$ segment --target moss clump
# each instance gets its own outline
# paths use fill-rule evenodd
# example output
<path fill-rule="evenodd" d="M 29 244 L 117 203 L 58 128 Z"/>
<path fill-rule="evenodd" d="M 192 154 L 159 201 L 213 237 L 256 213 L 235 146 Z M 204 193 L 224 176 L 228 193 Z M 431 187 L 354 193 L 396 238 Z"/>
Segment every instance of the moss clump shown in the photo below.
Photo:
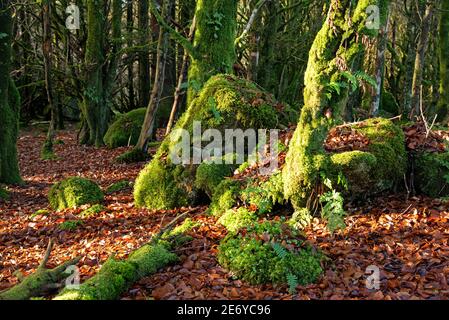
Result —
<path fill-rule="evenodd" d="M 230 180 L 225 179 L 216 188 L 213 194 L 211 203 L 209 207 L 209 211 L 215 216 L 221 216 L 223 213 L 232 208 L 238 203 L 241 190 L 242 183 L 240 181 Z"/>
<path fill-rule="evenodd" d="M 262 284 L 266 283 L 281 284 L 287 283 L 289 274 L 296 277 L 298 284 L 305 285 L 315 282 L 319 276 L 323 272 L 320 262 L 323 257 L 308 247 L 300 240 L 298 240 L 299 233 L 281 222 L 265 222 L 248 228 L 244 234 L 232 235 L 225 238 L 220 244 L 218 258 L 219 263 L 233 272 L 236 276 L 245 280 L 253 284 Z"/>
<path fill-rule="evenodd" d="M 217 75 L 210 79 L 179 121 L 175 129 L 164 141 L 150 164 L 140 174 L 136 182 L 134 193 L 136 205 L 155 209 L 162 208 L 172 208 L 193 203 L 199 193 L 195 185 L 197 165 L 187 165 L 173 164 L 173 155 L 179 155 L 177 147 L 182 140 L 179 129 L 184 129 L 192 141 L 194 122 L 200 122 L 202 130 L 211 129 L 217 129 L 222 133 L 223 143 L 225 136 L 225 129 L 265 129 L 276 128 L 280 122 L 279 112 L 276 108 L 278 104 L 271 95 L 263 91 L 254 84 L 245 80 L 229 75 Z M 193 142 L 189 141 L 190 155 L 193 155 Z M 203 141 L 201 146 L 205 147 L 211 143 Z M 154 171 L 160 173 L 155 175 Z M 180 194 L 180 197 L 173 197 Z"/>
<path fill-rule="evenodd" d="M 416 189 L 426 195 L 433 197 L 443 197 L 449 195 L 449 152 L 441 153 L 419 153 L 415 155 L 415 185 Z"/>
<path fill-rule="evenodd" d="M 55 210 L 62 210 L 67 208 L 71 208 L 87 204 L 93 204 L 100 203 L 105 198 L 99 186 L 90 180 L 78 177 L 72 177 L 53 185 L 49 192 L 48 197 L 51 207 Z"/>
<path fill-rule="evenodd" d="M 39 210 L 38 210 L 32 214 L 30 216 L 31 220 L 32 219 L 38 216 L 46 216 L 50 214 L 50 211 L 45 209 L 41 209 Z"/>
<path fill-rule="evenodd" d="M 146 245 L 131 254 L 127 261 L 135 265 L 138 278 L 144 277 L 154 273 L 163 265 L 176 262 L 178 261 L 178 257 L 173 253 L 169 252 L 165 246 L 161 245 L 149 246 L 151 245 Z"/>
<path fill-rule="evenodd" d="M 83 222 L 80 220 L 69 220 L 60 224 L 59 227 L 60 230 L 68 231 L 72 231 L 76 230 L 79 226 L 83 225 Z"/>
<path fill-rule="evenodd" d="M 113 184 L 108 187 L 107 188 L 105 192 L 106 194 L 110 194 L 118 192 L 126 189 L 132 186 L 132 184 L 130 181 L 124 180 Z"/>
<path fill-rule="evenodd" d="M 79 215 L 82 218 L 88 218 L 93 217 L 103 212 L 107 211 L 107 208 L 104 206 L 100 204 L 96 204 L 81 212 Z"/>
<path fill-rule="evenodd" d="M 214 192 L 218 185 L 222 182 L 224 178 L 232 175 L 234 167 L 233 165 L 222 164 L 218 164 L 203 162 L 198 168 L 196 172 L 195 183 L 195 187 L 205 192 L 211 199 Z"/>
<path fill-rule="evenodd" d="M 144 120 L 146 111 L 145 107 L 140 109 L 132 110 L 131 112 L 118 116 L 117 120 L 111 124 L 104 137 L 104 141 L 106 145 L 110 148 L 115 148 L 123 146 L 134 145 L 137 143 Z"/>
<path fill-rule="evenodd" d="M 394 124 L 390 120 L 379 118 L 374 118 L 352 127 L 368 138 L 370 142 L 366 152 L 354 151 L 331 155 L 331 161 L 334 171 L 342 171 L 348 181 L 349 192 L 353 193 L 366 194 L 372 194 L 390 189 L 398 182 L 402 181 L 407 168 L 407 155 L 405 147 L 405 137 L 402 129 Z"/>
<path fill-rule="evenodd" d="M 246 207 L 241 207 L 237 209 L 229 209 L 222 215 L 218 221 L 221 224 L 226 227 L 227 230 L 234 233 L 241 229 L 241 228 L 248 227 L 252 224 L 257 221 L 257 214 L 248 210 Z"/>
<path fill-rule="evenodd" d="M 3 201 L 9 200 L 9 192 L 1 187 L 0 188 L 0 200 L 5 200 Z"/>

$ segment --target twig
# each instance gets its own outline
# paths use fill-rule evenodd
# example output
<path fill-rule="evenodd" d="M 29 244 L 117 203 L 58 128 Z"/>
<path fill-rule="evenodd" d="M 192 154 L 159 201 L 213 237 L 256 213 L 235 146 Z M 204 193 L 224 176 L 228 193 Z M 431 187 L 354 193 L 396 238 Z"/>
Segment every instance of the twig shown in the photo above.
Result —
<path fill-rule="evenodd" d="M 54 245 L 54 242 L 52 238 L 50 238 L 47 248 L 42 261 L 41 262 L 38 268 L 42 268 L 41 269 L 45 268 L 50 256 L 52 250 Z"/>

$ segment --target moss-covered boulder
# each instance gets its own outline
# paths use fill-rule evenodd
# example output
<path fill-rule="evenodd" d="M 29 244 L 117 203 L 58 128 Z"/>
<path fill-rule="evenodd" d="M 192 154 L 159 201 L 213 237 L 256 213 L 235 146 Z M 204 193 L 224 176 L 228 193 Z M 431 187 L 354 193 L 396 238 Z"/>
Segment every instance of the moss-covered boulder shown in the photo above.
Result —
<path fill-rule="evenodd" d="M 175 129 L 164 141 L 150 164 L 142 171 L 136 181 L 134 192 L 135 202 L 137 206 L 155 209 L 169 209 L 194 203 L 200 193 L 197 186 L 203 184 L 198 176 L 197 185 L 195 183 L 198 164 L 179 164 L 173 162 L 173 155 L 180 155 L 177 147 L 182 140 L 181 129 L 192 138 L 194 129 L 194 122 L 200 121 L 202 131 L 209 129 L 218 129 L 222 134 L 223 143 L 226 129 L 269 129 L 276 128 L 286 122 L 282 111 L 284 107 L 275 100 L 273 96 L 262 90 L 255 84 L 231 75 L 218 75 L 211 78 L 205 85 L 199 94 L 179 121 Z M 216 186 L 218 180 L 222 178 L 222 170 L 218 170 L 219 178 L 210 178 Z M 213 192 L 214 186 L 204 186 L 205 192 Z M 192 156 L 194 149 L 193 141 L 188 141 Z M 203 147 L 210 144 L 212 140 L 200 142 Z"/>
<path fill-rule="evenodd" d="M 348 183 L 349 192 L 352 194 L 361 194 L 366 195 L 373 194 L 390 189 L 398 182 L 403 181 L 407 168 L 407 155 L 405 147 L 405 137 L 402 129 L 390 120 L 381 118 L 375 118 L 356 124 L 351 127 L 370 141 L 365 150 L 361 151 L 357 150 L 340 153 L 334 153 L 330 155 L 330 163 L 331 167 L 329 171 L 332 173 L 335 184 L 337 186 L 338 173 L 343 173 Z"/>
<path fill-rule="evenodd" d="M 139 109 L 133 110 L 128 113 L 119 116 L 110 126 L 104 137 L 104 141 L 106 145 L 110 148 L 115 148 L 123 146 L 134 145 L 137 143 L 144 120 L 146 111 L 145 107 Z"/>
<path fill-rule="evenodd" d="M 449 195 L 449 152 L 437 153 L 422 152 L 413 154 L 415 179 L 414 183 L 416 190 L 426 195 L 433 197 L 441 197 Z"/>
<path fill-rule="evenodd" d="M 78 177 L 71 177 L 53 185 L 49 192 L 48 197 L 51 207 L 55 210 L 62 210 L 67 208 L 71 208 L 87 204 L 96 204 L 102 202 L 104 198 L 103 193 L 98 185 L 94 182 L 90 180 Z"/>

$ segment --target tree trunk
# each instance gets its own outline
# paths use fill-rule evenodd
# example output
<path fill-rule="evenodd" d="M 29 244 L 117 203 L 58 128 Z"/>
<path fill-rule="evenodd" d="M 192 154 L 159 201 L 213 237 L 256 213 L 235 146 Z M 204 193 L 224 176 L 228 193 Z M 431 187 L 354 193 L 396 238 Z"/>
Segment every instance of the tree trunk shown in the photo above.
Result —
<path fill-rule="evenodd" d="M 364 51 L 362 38 L 377 36 L 378 29 L 368 29 L 366 12 L 369 5 L 379 5 L 379 1 L 359 1 L 354 9 L 351 1 L 332 0 L 330 6 L 327 18 L 316 38 L 309 54 L 309 60 L 305 78 L 304 104 L 297 129 L 291 142 L 283 171 L 284 191 L 285 195 L 292 203 L 296 209 L 306 206 L 307 200 L 314 195 L 312 191 L 320 184 L 321 174 L 325 174 L 329 164 L 329 160 L 324 150 L 323 145 L 330 127 L 341 120 L 348 97 L 348 86 L 333 90 L 333 84 L 346 81 L 341 72 L 351 72 L 353 62 L 356 57 Z"/>
<path fill-rule="evenodd" d="M 52 56 L 53 52 L 52 47 L 51 22 L 51 13 L 52 9 L 50 0 L 44 0 L 42 3 L 42 12 L 43 34 L 43 43 L 42 48 L 44 60 L 44 66 L 45 84 L 48 104 L 51 112 L 51 120 L 48 129 L 47 136 L 41 151 L 41 156 L 45 161 L 54 157 L 53 148 L 53 142 L 59 116 L 58 113 L 57 103 L 54 99 L 52 81 Z"/>
<path fill-rule="evenodd" d="M 128 57 L 127 74 L 128 72 L 128 102 L 129 100 L 128 110 L 134 110 L 136 107 L 136 103 L 134 85 L 134 57 L 131 53 Z M 133 33 L 134 29 L 133 10 L 133 2 L 129 1 L 127 5 L 127 21 L 128 43 L 127 42 L 128 48 L 133 47 Z"/>
<path fill-rule="evenodd" d="M 439 121 L 444 119 L 448 122 L 449 108 L 449 0 L 442 0 L 441 14 L 439 21 L 439 51 L 440 73 L 440 89 L 439 91 L 440 95 L 438 105 Z"/>
<path fill-rule="evenodd" d="M 139 103 L 140 107 L 148 106 L 150 97 L 151 84 L 150 73 L 150 69 L 149 50 L 145 48 L 141 50 L 138 55 L 139 67 Z M 139 45 L 144 46 L 148 46 L 150 41 L 149 28 L 149 11 L 148 0 L 139 0 L 138 5 L 139 14 L 138 15 L 138 31 L 140 36 L 139 39 Z"/>
<path fill-rule="evenodd" d="M 85 132 L 85 136 L 81 138 L 81 142 L 99 147 L 104 145 L 103 137 L 107 129 L 109 111 L 104 99 L 103 67 L 105 63 L 105 45 L 106 11 L 105 4 L 100 1 L 92 0 L 87 0 L 87 38 L 85 60 L 85 70 L 86 84 L 83 101 L 82 109 L 84 118 L 88 128 Z"/>
<path fill-rule="evenodd" d="M 136 148 L 137 149 L 146 152 L 147 142 L 153 137 L 155 129 L 155 120 L 158 109 L 160 105 L 160 100 L 162 95 L 164 84 L 165 70 L 167 59 L 169 32 L 161 28 L 159 35 L 157 51 L 156 73 L 155 76 L 149 104 L 146 113 L 145 118 Z M 171 11 L 172 1 L 169 2 L 164 9 L 166 15 Z"/>
<path fill-rule="evenodd" d="M 18 124 L 20 104 L 20 97 L 14 83 L 10 77 L 11 59 L 12 23 L 10 4 L 10 0 L 0 0 L 0 36 L 0 73 L 0 164 L 0 183 L 14 184 L 22 182 L 19 171 L 16 142 L 18 135 Z"/>
<path fill-rule="evenodd" d="M 197 0 L 196 12 L 197 26 L 193 44 L 195 52 L 195 56 L 193 57 L 189 68 L 188 79 L 189 86 L 187 99 L 189 105 L 207 80 L 212 76 L 221 73 L 232 73 L 235 60 L 235 44 L 238 0 Z"/>
<path fill-rule="evenodd" d="M 423 77 L 425 64 L 425 60 L 429 42 L 430 32 L 430 27 L 432 23 L 434 7 L 434 3 L 431 1 L 429 1 L 426 6 L 426 10 L 421 24 L 421 33 L 419 39 L 415 60 L 412 88 L 411 106 L 410 119 L 413 119 L 414 116 L 418 116 L 420 112 L 420 106 L 421 88 Z"/>
<path fill-rule="evenodd" d="M 388 38 L 389 20 L 389 4 L 385 3 L 386 8 L 383 11 L 387 13 L 385 17 L 381 17 L 381 25 L 380 34 L 378 39 L 377 54 L 376 66 L 376 70 L 375 74 L 377 87 L 374 90 L 374 94 L 372 100 L 371 115 L 377 116 L 379 113 L 381 105 L 383 87 L 385 72 L 385 55 L 387 47 Z"/>

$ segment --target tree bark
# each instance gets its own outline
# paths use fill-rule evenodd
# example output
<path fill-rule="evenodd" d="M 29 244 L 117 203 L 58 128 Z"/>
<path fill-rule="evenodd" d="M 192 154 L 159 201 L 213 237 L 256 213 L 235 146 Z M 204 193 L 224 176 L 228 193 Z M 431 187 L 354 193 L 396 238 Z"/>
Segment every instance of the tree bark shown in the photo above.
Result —
<path fill-rule="evenodd" d="M 151 84 L 150 71 L 150 65 L 149 52 L 146 47 L 150 41 L 149 26 L 149 9 L 148 0 L 139 0 L 138 5 L 139 14 L 138 15 L 138 31 L 140 36 L 139 39 L 139 45 L 144 47 L 138 55 L 139 67 L 139 104 L 141 107 L 148 106 L 150 97 Z"/>
<path fill-rule="evenodd" d="M 423 77 L 424 72 L 425 60 L 429 42 L 430 32 L 430 27 L 432 23 L 433 16 L 434 10 L 434 3 L 430 0 L 426 5 L 426 9 L 421 25 L 421 32 L 418 43 L 416 53 L 414 68 L 412 87 L 411 107 L 411 111 L 409 116 L 411 120 L 412 118 L 420 114 L 420 106 L 421 88 Z"/>
<path fill-rule="evenodd" d="M 0 183 L 14 184 L 22 182 L 19 171 L 16 142 L 18 135 L 18 124 L 20 104 L 20 97 L 14 83 L 10 77 L 11 59 L 12 23 L 11 9 L 10 8 L 11 2 L 8 0 L 0 0 L 0 94 Z"/>
<path fill-rule="evenodd" d="M 449 119 L 449 51 L 449 0 L 442 0 L 442 4 L 440 17 L 439 22 L 439 51 L 440 73 L 440 83 L 438 108 L 439 120 L 443 120 L 448 121 Z"/>

